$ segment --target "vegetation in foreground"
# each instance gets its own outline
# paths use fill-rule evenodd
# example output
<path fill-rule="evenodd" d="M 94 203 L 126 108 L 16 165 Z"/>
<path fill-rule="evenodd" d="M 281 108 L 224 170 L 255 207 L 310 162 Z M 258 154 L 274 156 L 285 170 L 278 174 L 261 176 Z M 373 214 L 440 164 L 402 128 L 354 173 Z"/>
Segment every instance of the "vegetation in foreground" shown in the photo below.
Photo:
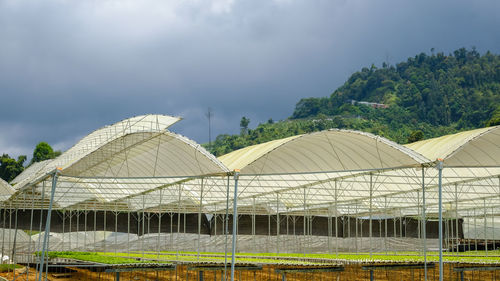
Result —
<path fill-rule="evenodd" d="M 22 266 L 15 264 L 0 264 L 0 273 L 6 272 L 7 271 L 11 271 L 18 268 L 21 268 Z"/>
<path fill-rule="evenodd" d="M 224 253 L 216 252 L 202 252 L 199 257 L 196 252 L 155 252 L 150 251 L 146 252 L 117 253 L 109 252 L 97 252 L 93 253 L 85 252 L 50 252 L 49 257 L 67 258 L 107 264 L 123 264 L 136 263 L 159 262 L 186 261 L 219 262 L 224 262 Z M 369 253 L 349 253 L 329 254 L 273 253 L 237 253 L 237 262 L 256 263 L 265 263 L 269 264 L 278 263 L 304 263 L 303 259 L 328 259 L 333 260 L 366 261 L 410 262 L 423 262 L 424 258 L 421 252 L 411 251 L 406 252 L 381 252 L 373 253 L 371 257 Z M 460 253 L 444 253 L 444 262 L 479 263 L 500 263 L 500 250 L 493 251 L 475 251 Z M 434 262 L 438 261 L 438 252 L 429 252 L 427 256 L 427 261 Z M 312 263 L 310 260 L 306 263 Z"/>
<path fill-rule="evenodd" d="M 85 252 L 63 251 L 48 252 L 49 258 L 65 258 L 98 263 L 109 264 L 123 264 L 140 263 L 144 262 L 136 259 L 131 258 L 127 258 L 118 256 L 104 255 L 102 253 L 94 252 Z"/>

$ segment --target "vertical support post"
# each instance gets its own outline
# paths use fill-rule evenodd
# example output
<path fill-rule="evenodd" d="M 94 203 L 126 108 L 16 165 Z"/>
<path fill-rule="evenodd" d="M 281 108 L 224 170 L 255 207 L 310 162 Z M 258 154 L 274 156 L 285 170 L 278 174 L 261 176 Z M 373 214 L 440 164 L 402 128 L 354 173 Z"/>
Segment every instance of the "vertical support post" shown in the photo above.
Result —
<path fill-rule="evenodd" d="M 201 241 L 200 243 L 201 237 L 201 220 L 203 204 L 203 196 L 204 182 L 204 178 L 201 178 L 200 198 L 199 206 L 198 219 L 198 232 L 197 251 L 197 259 L 199 262 L 200 256 L 200 249 Z"/>
<path fill-rule="evenodd" d="M 276 203 L 277 208 L 276 211 L 276 242 L 277 252 L 279 255 L 280 251 L 280 224 L 279 207 L 279 192 L 277 192 L 276 195 L 277 202 Z"/>
<path fill-rule="evenodd" d="M 357 254 L 358 252 L 358 202 L 355 202 L 356 206 L 355 211 L 355 250 Z"/>
<path fill-rule="evenodd" d="M 46 222 L 43 244 L 40 263 L 39 270 L 40 274 L 39 275 L 38 281 L 42 281 L 43 272 L 45 256 L 46 256 L 47 248 L 48 247 L 47 242 L 50 230 L 51 216 L 52 209 L 53 205 L 54 197 L 56 189 L 58 173 L 56 169 L 52 175 L 52 182 L 51 195 L 49 203 L 49 207 Z"/>
<path fill-rule="evenodd" d="M 87 222 L 88 216 L 87 205 L 85 205 L 84 218 L 84 251 L 88 250 L 87 249 Z"/>
<path fill-rule="evenodd" d="M 107 252 L 107 235 L 106 237 L 107 229 L 107 212 L 105 208 L 104 207 L 103 216 L 103 236 L 102 245 L 104 252 Z"/>
<path fill-rule="evenodd" d="M 160 243 L 161 224 L 162 214 L 161 208 L 162 206 L 162 190 L 164 189 L 160 189 L 159 192 L 160 193 L 159 196 L 158 215 L 158 228 L 157 247 L 157 259 L 159 259 L 160 255 L 161 248 Z M 172 222 L 172 217 L 170 217 L 170 222 Z"/>
<path fill-rule="evenodd" d="M 444 274 L 443 261 L 443 228 L 442 224 L 443 220 L 442 215 L 442 179 L 443 161 L 440 159 L 438 159 L 437 167 L 438 171 L 438 218 L 439 226 L 438 224 L 439 248 L 439 281 L 443 281 Z"/>
<path fill-rule="evenodd" d="M 15 248 L 16 250 L 16 244 L 18 228 L 18 209 L 16 205 L 15 210 L 15 221 L 14 225 L 15 229 L 13 242 L 12 249 L 12 254 L 11 259 L 14 265 L 15 263 L 16 265 L 16 253 Z M 14 280 L 16 279 L 15 270 L 13 268 Z"/>
<path fill-rule="evenodd" d="M 178 193 L 178 206 L 177 229 L 177 237 L 181 236 L 180 235 L 181 219 L 181 184 L 179 184 Z M 172 238 L 173 236 L 171 232 L 170 236 L 171 242 L 170 244 L 172 248 L 173 246 L 173 241 L 172 243 L 173 238 Z M 176 247 L 176 257 L 178 260 L 179 252 L 178 247 Z"/>
<path fill-rule="evenodd" d="M 72 248 L 72 240 L 71 238 L 72 234 L 71 236 L 72 228 L 72 219 L 73 213 L 71 209 L 69 211 L 69 228 L 68 235 L 69 233 L 68 237 L 69 245 L 69 250 L 73 249 Z"/>
<path fill-rule="evenodd" d="M 130 256 L 130 208 L 127 212 L 127 251 L 129 258 Z M 94 236 L 95 238 L 95 233 Z"/>
<path fill-rule="evenodd" d="M 370 260 L 372 257 L 372 222 L 373 214 L 372 216 L 373 192 L 373 175 L 374 174 L 370 173 L 370 180 L 369 185 L 370 183 L 369 190 L 369 197 L 370 195 L 369 202 L 369 213 L 370 211 L 369 220 L 369 248 L 370 248 L 369 252 Z"/>
<path fill-rule="evenodd" d="M 459 230 L 458 223 L 459 219 L 458 212 L 458 188 L 456 182 L 455 184 L 455 232 L 456 238 L 455 243 L 456 249 L 456 253 L 457 257 L 459 253 Z"/>
<path fill-rule="evenodd" d="M 484 236 L 485 249 L 485 253 L 487 257 L 488 255 L 488 247 L 487 230 L 487 221 L 486 204 L 486 200 L 487 199 L 483 198 L 483 202 L 484 222 L 484 232 L 485 238 Z"/>
<path fill-rule="evenodd" d="M 427 281 L 427 259 L 426 228 L 426 206 L 425 185 L 425 171 L 423 166 L 422 169 L 422 225 L 422 230 L 423 246 L 424 266 L 424 281 Z"/>
<path fill-rule="evenodd" d="M 237 220 L 237 206 L 238 188 L 239 170 L 235 170 L 234 175 L 234 182 L 235 180 L 234 187 L 233 208 L 233 225 L 232 230 L 233 228 L 232 239 L 232 249 L 231 268 L 231 281 L 234 281 L 235 261 L 236 242 Z"/>
<path fill-rule="evenodd" d="M 97 224 L 96 218 L 97 214 L 97 209 L 95 201 L 94 203 L 94 220 L 93 225 L 94 229 L 93 238 L 93 246 L 95 250 L 96 248 L 96 240 Z M 127 232 L 130 233 L 130 231 Z M 130 218 L 129 221 L 130 223 Z"/>
<path fill-rule="evenodd" d="M 224 265 L 224 276 L 223 280 L 226 281 L 227 277 L 227 261 L 228 233 L 228 225 L 229 219 L 228 215 L 229 203 L 229 194 L 230 178 L 228 174 L 227 176 L 227 180 L 226 199 L 226 204 L 225 223 L 224 229 L 225 235 L 225 246 Z"/>
<path fill-rule="evenodd" d="M 335 225 L 335 248 L 336 258 L 338 258 L 338 213 L 339 215 L 337 203 L 338 197 L 338 191 L 337 180 L 335 180 L 334 183 L 334 199 Z"/>
<path fill-rule="evenodd" d="M 252 240 L 254 253 L 256 250 L 256 244 L 255 229 L 256 231 L 255 224 L 255 218 L 256 220 L 255 211 L 256 213 L 255 206 L 255 195 L 252 199 Z"/>
<path fill-rule="evenodd" d="M 492 229 L 492 239 L 493 237 L 492 244 L 493 244 L 492 246 L 493 250 L 496 250 L 496 244 L 495 227 L 495 223 L 494 219 L 495 219 L 494 207 L 491 208 L 491 213 L 492 219 L 491 217 Z"/>
<path fill-rule="evenodd" d="M 304 210 L 303 215 L 303 254 L 305 258 L 306 250 L 306 232 L 307 234 L 306 221 L 307 215 L 306 206 L 307 202 L 306 201 L 306 189 L 304 186 L 304 195 L 303 206 Z"/>
<path fill-rule="evenodd" d="M 384 240 L 384 246 L 386 255 L 388 255 L 387 243 L 388 233 L 388 226 L 387 219 L 388 221 L 387 204 L 387 196 L 384 196 L 384 210 L 385 214 L 384 225 L 384 235 L 385 233 Z"/>
<path fill-rule="evenodd" d="M 31 211 L 30 226 L 30 235 L 32 235 L 33 231 L 33 223 L 34 205 L 34 197 L 35 189 L 33 185 L 31 193 L 32 201 Z M 30 240 L 29 243 L 29 247 L 28 251 L 29 257 L 28 262 L 31 263 L 32 263 L 33 259 L 33 257 L 31 249 L 32 244 L 32 240 Z M 27 280 L 29 280 L 29 269 L 27 272 Z M 63 233 L 64 231 L 64 225 L 63 227 Z M 63 218 L 63 222 L 64 224 L 64 220 Z M 3 256 L 3 253 L 2 254 Z"/>
<path fill-rule="evenodd" d="M 350 243 L 347 244 L 349 244 L 348 248 L 350 252 L 351 250 L 351 232 L 351 222 L 350 209 L 350 205 L 351 204 L 347 205 L 347 215 L 348 213 L 347 222 L 347 229 L 349 240 Z"/>
<path fill-rule="evenodd" d="M 332 204 L 329 204 L 328 208 L 327 209 L 327 243 L 328 253 L 331 254 L 331 237 L 333 236 L 332 225 Z"/>

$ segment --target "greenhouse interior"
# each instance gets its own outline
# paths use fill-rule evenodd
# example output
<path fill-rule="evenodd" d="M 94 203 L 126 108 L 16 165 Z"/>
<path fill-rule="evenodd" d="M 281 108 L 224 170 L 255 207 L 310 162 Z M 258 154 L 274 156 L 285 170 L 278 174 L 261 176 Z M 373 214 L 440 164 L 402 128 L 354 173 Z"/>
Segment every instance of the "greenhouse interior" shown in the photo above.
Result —
<path fill-rule="evenodd" d="M 10 280 L 403 280 L 495 280 L 500 276 L 500 126 L 483 128 L 402 145 L 372 134 L 351 130 L 335 129 L 285 138 L 243 148 L 217 158 L 195 142 L 167 129 L 182 119 L 164 115 L 141 115 L 95 130 L 56 158 L 33 164 L 10 183 L 0 182 L 2 208 L 0 213 L 2 262 Z"/>

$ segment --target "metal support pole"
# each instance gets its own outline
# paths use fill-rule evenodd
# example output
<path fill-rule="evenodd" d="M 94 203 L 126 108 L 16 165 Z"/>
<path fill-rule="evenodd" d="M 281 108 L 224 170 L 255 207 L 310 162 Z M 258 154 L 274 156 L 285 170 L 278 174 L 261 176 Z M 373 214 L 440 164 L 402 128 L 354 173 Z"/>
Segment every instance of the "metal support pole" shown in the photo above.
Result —
<path fill-rule="evenodd" d="M 277 191 L 276 196 L 277 196 L 277 200 L 276 219 L 276 239 L 277 245 L 276 243 L 277 250 L 278 255 L 280 252 L 280 245 L 279 247 L 280 239 L 280 224 L 279 207 L 279 194 Z"/>
<path fill-rule="evenodd" d="M 235 180 L 234 188 L 233 209 L 233 225 L 232 230 L 233 228 L 232 239 L 232 250 L 231 269 L 231 281 L 234 281 L 235 262 L 236 240 L 237 214 L 237 207 L 238 187 L 239 171 L 235 171 L 234 176 L 234 182 Z"/>
<path fill-rule="evenodd" d="M 425 185 L 425 171 L 423 166 L 422 169 L 422 225 L 422 230 L 423 246 L 424 266 L 424 281 L 427 281 L 427 255 L 426 234 L 426 206 Z"/>
<path fill-rule="evenodd" d="M 47 246 L 48 248 L 47 242 L 50 230 L 51 216 L 55 192 L 56 191 L 57 179 L 58 175 L 56 170 L 52 176 L 52 182 L 51 195 L 50 199 L 48 212 L 47 214 L 46 225 L 43 244 L 41 257 L 39 269 L 40 273 L 39 276 L 38 281 L 42 281 L 42 279 L 44 264 L 45 257 L 47 250 Z"/>
<path fill-rule="evenodd" d="M 443 281 L 444 274 L 443 261 L 443 231 L 442 220 L 443 222 L 442 213 L 442 178 L 443 162 L 442 160 L 438 160 L 437 166 L 438 172 L 438 218 L 439 226 L 438 224 L 439 238 L 439 281 Z"/>
<path fill-rule="evenodd" d="M 335 250 L 336 256 L 338 259 L 338 213 L 339 215 L 337 203 L 338 197 L 338 191 L 337 180 L 335 180 L 334 183 L 335 188 L 334 193 L 334 199 L 335 225 Z"/>
<path fill-rule="evenodd" d="M 253 250 L 255 253 L 256 249 L 256 236 L 255 238 L 256 232 L 256 226 L 255 228 L 256 217 L 255 212 L 256 214 L 255 203 L 255 195 L 252 199 L 252 236 Z"/>
<path fill-rule="evenodd" d="M 227 179 L 226 199 L 226 210 L 225 217 L 224 221 L 225 221 L 224 225 L 225 239 L 225 246 L 224 265 L 224 275 L 223 280 L 226 281 L 227 277 L 227 258 L 228 230 L 228 225 L 229 219 L 228 215 L 229 203 L 229 192 L 230 178 L 228 174 Z"/>
<path fill-rule="evenodd" d="M 306 250 L 306 242 L 305 244 L 306 238 L 306 203 L 306 188 L 304 188 L 304 197 L 303 206 L 304 210 L 303 217 L 303 254 L 305 258 Z"/>
<path fill-rule="evenodd" d="M 197 251 L 197 259 L 199 262 L 200 257 L 201 235 L 201 220 L 203 204 L 204 179 L 202 177 L 201 179 L 200 198 L 199 206 L 198 219 L 198 232 Z"/>
<path fill-rule="evenodd" d="M 369 248 L 370 248 L 369 252 L 370 260 L 372 257 L 372 226 L 373 220 L 372 222 L 373 214 L 372 216 L 373 192 L 373 175 L 374 174 L 370 173 L 370 183 L 369 189 L 370 187 L 369 194 L 370 198 L 369 199 L 369 213 L 370 211 L 369 220 Z"/>
<path fill-rule="evenodd" d="M 487 257 L 488 255 L 488 247 L 487 230 L 487 221 L 486 204 L 486 199 L 483 199 L 483 203 L 484 209 L 483 208 L 484 216 L 484 232 L 485 238 L 484 236 L 485 249 L 485 253 Z"/>
<path fill-rule="evenodd" d="M 330 204 L 327 209 L 327 243 L 328 253 L 331 254 L 331 237 L 333 236 L 332 225 L 332 205 Z"/>
<path fill-rule="evenodd" d="M 387 196 L 384 196 L 384 210 L 385 214 L 384 225 L 384 235 L 385 233 L 384 240 L 384 246 L 386 255 L 388 255 L 387 243 L 388 233 L 388 224 L 387 220 L 388 215 L 387 210 Z"/>
<path fill-rule="evenodd" d="M 160 189 L 159 192 L 160 193 L 159 196 L 158 221 L 158 227 L 157 246 L 157 258 L 159 261 L 160 256 L 161 246 L 160 241 L 161 225 L 162 211 L 161 213 L 162 195 L 162 189 Z M 172 222 L 172 217 L 170 217 L 170 222 Z"/>
<path fill-rule="evenodd" d="M 455 232 L 456 238 L 455 242 L 456 250 L 456 254 L 458 257 L 459 253 L 459 230 L 458 223 L 459 219 L 458 212 L 458 191 L 457 184 L 455 184 Z"/>

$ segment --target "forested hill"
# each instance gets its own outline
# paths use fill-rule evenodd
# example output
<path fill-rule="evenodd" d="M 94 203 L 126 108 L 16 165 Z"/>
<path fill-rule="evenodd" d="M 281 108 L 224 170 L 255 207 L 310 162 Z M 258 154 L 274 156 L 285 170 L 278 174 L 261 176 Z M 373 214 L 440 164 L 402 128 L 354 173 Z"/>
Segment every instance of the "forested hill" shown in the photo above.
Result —
<path fill-rule="evenodd" d="M 399 143 L 404 143 L 475 128 L 500 124 L 500 56 L 489 52 L 481 56 L 475 49 L 469 50 L 462 48 L 448 55 L 442 53 L 420 54 L 394 66 L 385 64 L 380 69 L 373 65 L 351 75 L 345 83 L 328 97 L 300 99 L 291 117 L 285 121 L 261 123 L 254 129 L 248 129 L 248 118 L 240 123 L 241 135 L 219 135 L 210 150 L 218 156 L 243 147 L 293 135 L 333 128 L 345 128 L 365 131 L 386 137 Z"/>

